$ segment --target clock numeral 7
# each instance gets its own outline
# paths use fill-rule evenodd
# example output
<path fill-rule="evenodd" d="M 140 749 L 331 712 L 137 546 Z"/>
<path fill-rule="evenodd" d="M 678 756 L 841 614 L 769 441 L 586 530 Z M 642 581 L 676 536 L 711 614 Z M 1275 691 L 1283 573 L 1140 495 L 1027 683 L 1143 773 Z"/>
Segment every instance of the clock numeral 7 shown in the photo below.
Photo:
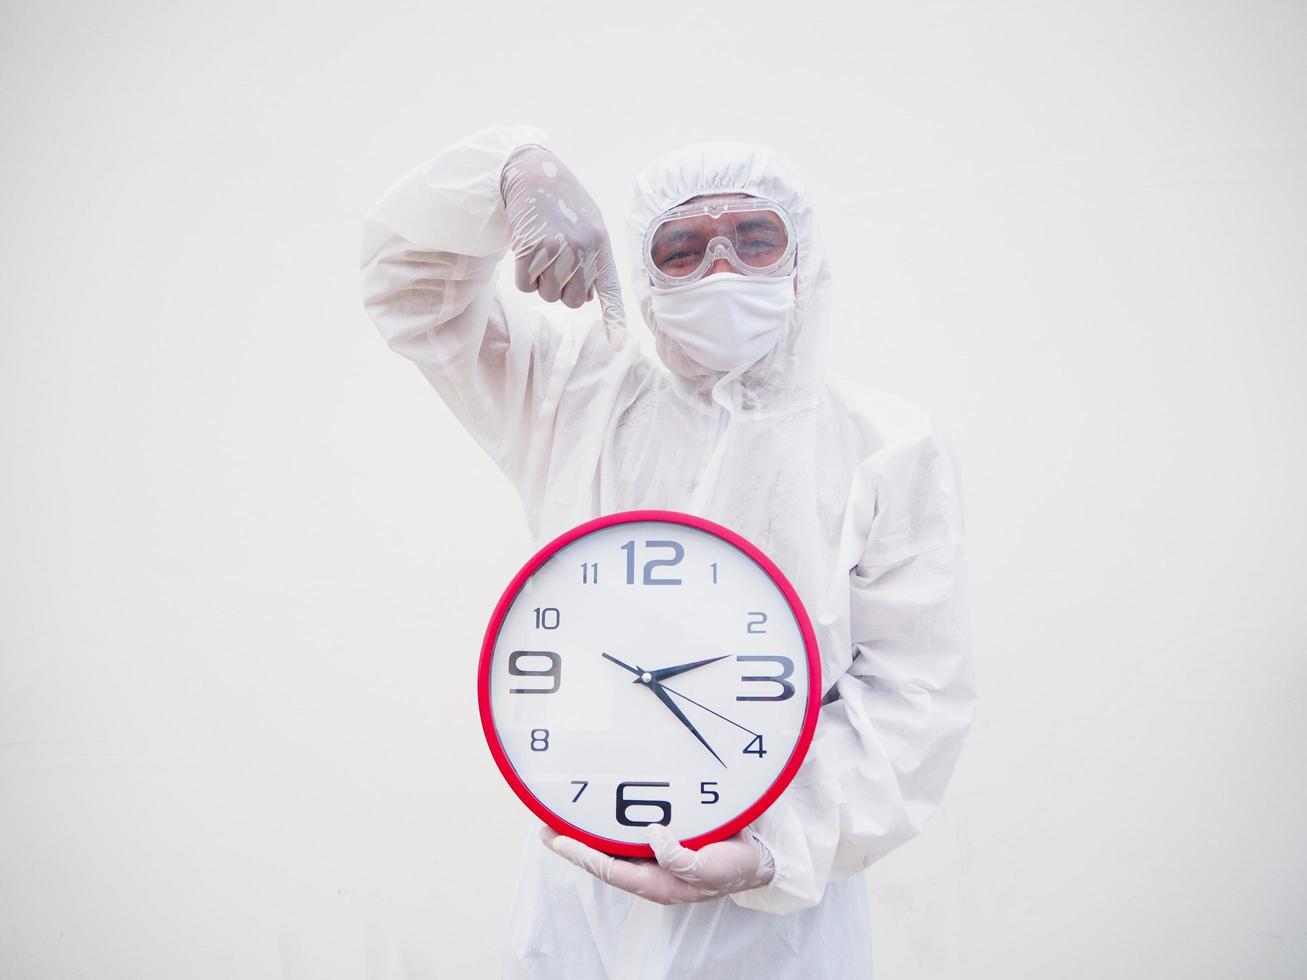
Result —
<path fill-rule="evenodd" d="M 541 650 L 516 650 L 511 652 L 508 661 L 508 671 L 510 675 L 529 677 L 550 677 L 553 682 L 551 687 L 509 688 L 509 693 L 528 693 L 551 694 L 557 691 L 561 684 L 561 658 L 556 652 Z M 542 669 L 532 669 L 521 665 L 522 659 L 532 657 L 547 658 L 549 666 Z"/>
<path fill-rule="evenodd" d="M 616 790 L 615 818 L 619 824 L 626 826 L 646 826 L 656 823 L 666 826 L 670 824 L 672 812 L 671 803 L 667 801 L 633 798 L 627 798 L 625 794 L 628 788 L 667 788 L 671 784 L 667 782 L 650 782 L 629 781 L 619 783 Z M 661 814 L 660 819 L 650 820 L 628 819 L 628 808 L 636 806 L 649 806 L 657 809 Z"/>
<path fill-rule="evenodd" d="M 677 564 L 684 558 L 684 548 L 679 542 L 668 540 L 645 540 L 646 548 L 663 548 L 672 550 L 674 557 L 661 559 L 649 559 L 644 563 L 642 585 L 680 585 L 683 581 L 679 578 L 653 578 L 652 571 L 656 566 Z M 633 539 L 619 547 L 627 552 L 626 571 L 626 584 L 635 584 L 635 557 L 636 543 Z"/>
<path fill-rule="evenodd" d="M 782 701 L 793 697 L 795 693 L 795 686 L 787 680 L 794 673 L 794 663 L 789 657 L 776 655 L 737 655 L 736 660 L 742 662 L 771 662 L 781 667 L 781 672 L 776 675 L 746 675 L 741 678 L 745 682 L 760 682 L 780 685 L 781 693 L 769 696 L 757 695 L 737 695 L 736 701 Z"/>

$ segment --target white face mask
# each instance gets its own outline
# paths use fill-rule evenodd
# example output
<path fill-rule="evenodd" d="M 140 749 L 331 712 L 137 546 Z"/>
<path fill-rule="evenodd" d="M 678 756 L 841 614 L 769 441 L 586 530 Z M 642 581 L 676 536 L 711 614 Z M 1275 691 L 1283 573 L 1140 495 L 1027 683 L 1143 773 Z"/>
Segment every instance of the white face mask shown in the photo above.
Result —
<path fill-rule="evenodd" d="M 658 327 L 678 343 L 692 359 L 710 369 L 724 371 L 756 361 L 770 351 L 785 330 L 795 303 L 794 281 L 792 277 L 759 277 L 723 272 L 706 276 L 692 284 L 667 288 L 651 287 L 651 305 Z"/>

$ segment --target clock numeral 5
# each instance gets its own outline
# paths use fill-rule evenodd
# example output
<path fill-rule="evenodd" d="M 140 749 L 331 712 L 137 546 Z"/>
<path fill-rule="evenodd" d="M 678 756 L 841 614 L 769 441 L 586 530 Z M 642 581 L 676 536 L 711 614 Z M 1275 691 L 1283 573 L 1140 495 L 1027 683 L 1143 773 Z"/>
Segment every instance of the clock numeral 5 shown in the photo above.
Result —
<path fill-rule="evenodd" d="M 561 658 L 556 652 L 541 650 L 515 650 L 509 655 L 507 668 L 510 675 L 529 677 L 551 677 L 553 682 L 552 687 L 510 688 L 508 693 L 528 693 L 551 694 L 559 689 L 561 682 Z M 521 660 L 531 657 L 540 657 L 548 659 L 549 667 L 542 669 L 533 669 L 522 666 Z"/>
<path fill-rule="evenodd" d="M 781 693 L 769 696 L 755 695 L 741 695 L 736 697 L 736 701 L 782 701 L 793 697 L 795 693 L 795 686 L 787 680 L 794 673 L 794 662 L 786 656 L 761 655 L 737 655 L 736 659 L 740 662 L 770 662 L 781 666 L 781 672 L 776 675 L 746 675 L 741 678 L 745 682 L 764 682 L 780 685 Z"/>
<path fill-rule="evenodd" d="M 675 557 L 662 559 L 649 559 L 644 563 L 642 585 L 680 585 L 683 581 L 679 578 L 653 578 L 652 571 L 656 566 L 677 564 L 684 558 L 684 548 L 679 542 L 668 540 L 645 540 L 645 548 L 670 548 Z M 627 551 L 626 574 L 626 584 L 635 584 L 635 554 L 636 544 L 634 539 L 622 545 L 621 550 Z"/>
<path fill-rule="evenodd" d="M 716 787 L 717 781 L 701 781 L 700 786 L 700 791 L 701 795 L 706 796 L 711 795 L 712 799 L 701 799 L 701 804 L 713 804 L 718 802 L 721 794 L 717 791 L 707 787 Z"/>
<path fill-rule="evenodd" d="M 625 794 L 628 788 L 665 788 L 671 785 L 667 782 L 650 782 L 628 781 L 619 783 L 616 790 L 615 818 L 619 824 L 626 826 L 645 826 L 656 823 L 666 826 L 670 824 L 672 810 L 670 802 L 658 800 L 627 798 Z M 661 818 L 654 820 L 630 820 L 627 815 L 628 808 L 635 806 L 647 806 L 656 808 L 661 814 Z"/>

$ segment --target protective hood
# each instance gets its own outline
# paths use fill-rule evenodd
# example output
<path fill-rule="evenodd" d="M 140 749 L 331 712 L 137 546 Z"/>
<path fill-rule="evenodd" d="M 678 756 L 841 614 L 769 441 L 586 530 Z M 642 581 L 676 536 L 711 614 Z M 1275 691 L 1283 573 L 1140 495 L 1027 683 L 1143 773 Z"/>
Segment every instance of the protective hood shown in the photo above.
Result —
<path fill-rule="evenodd" d="M 637 176 L 628 211 L 627 232 L 635 267 L 631 281 L 643 318 L 655 337 L 656 353 L 671 373 L 673 386 L 688 401 L 714 413 L 718 403 L 740 418 L 760 418 L 811 408 L 819 395 L 824 379 L 824 340 L 829 288 L 829 271 L 819 243 L 809 199 L 791 166 L 766 146 L 751 143 L 718 141 L 687 145 L 655 159 Z M 660 329 L 650 303 L 650 276 L 643 257 L 643 237 L 650 222 L 670 208 L 700 194 L 745 193 L 774 202 L 787 212 L 795 229 L 798 251 L 796 303 L 788 325 L 774 347 L 757 362 L 726 372 L 710 369 L 694 361 L 675 340 Z"/>

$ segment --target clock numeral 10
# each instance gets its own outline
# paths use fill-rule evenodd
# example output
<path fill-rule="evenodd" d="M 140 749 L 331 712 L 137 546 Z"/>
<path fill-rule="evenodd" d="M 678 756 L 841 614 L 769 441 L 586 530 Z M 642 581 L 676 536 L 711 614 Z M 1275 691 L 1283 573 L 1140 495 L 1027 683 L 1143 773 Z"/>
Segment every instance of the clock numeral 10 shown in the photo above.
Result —
<path fill-rule="evenodd" d="M 672 812 L 671 803 L 667 801 L 635 798 L 628 798 L 626 794 L 627 788 L 667 788 L 671 784 L 667 782 L 652 782 L 628 781 L 618 784 L 616 791 L 615 817 L 618 823 L 627 826 L 647 826 L 656 822 L 665 826 L 670 824 Z M 636 806 L 647 806 L 656 808 L 661 814 L 661 818 L 654 820 L 628 819 L 628 808 Z"/>
<path fill-rule="evenodd" d="M 653 570 L 656 566 L 677 564 L 684 558 L 684 548 L 679 542 L 668 540 L 646 540 L 644 544 L 646 548 L 672 549 L 673 558 L 647 559 L 643 566 L 643 574 L 642 585 L 680 585 L 683 581 L 679 578 L 653 578 Z M 627 551 L 626 572 L 626 584 L 635 584 L 635 556 L 636 544 L 633 539 L 621 546 L 621 550 Z"/>
<path fill-rule="evenodd" d="M 535 626 L 538 630 L 542 628 L 548 630 L 559 628 L 560 618 L 560 611 L 555 607 L 535 607 L 533 611 L 535 615 Z"/>

